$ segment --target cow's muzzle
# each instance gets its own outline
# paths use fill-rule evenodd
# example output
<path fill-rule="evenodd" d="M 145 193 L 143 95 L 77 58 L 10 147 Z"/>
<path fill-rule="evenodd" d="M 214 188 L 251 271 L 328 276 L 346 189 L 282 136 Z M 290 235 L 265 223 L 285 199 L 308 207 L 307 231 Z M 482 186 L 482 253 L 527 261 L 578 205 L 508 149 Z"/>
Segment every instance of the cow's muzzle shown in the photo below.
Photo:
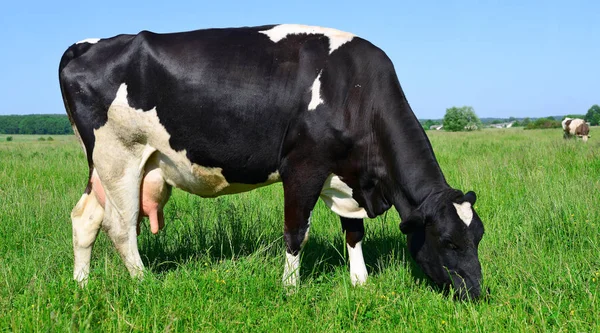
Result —
<path fill-rule="evenodd" d="M 475 301 L 479 299 L 481 295 L 481 277 L 470 278 L 468 277 L 464 277 L 454 271 L 452 274 L 451 272 L 452 285 L 455 291 L 454 295 L 454 299 L 460 301 Z"/>

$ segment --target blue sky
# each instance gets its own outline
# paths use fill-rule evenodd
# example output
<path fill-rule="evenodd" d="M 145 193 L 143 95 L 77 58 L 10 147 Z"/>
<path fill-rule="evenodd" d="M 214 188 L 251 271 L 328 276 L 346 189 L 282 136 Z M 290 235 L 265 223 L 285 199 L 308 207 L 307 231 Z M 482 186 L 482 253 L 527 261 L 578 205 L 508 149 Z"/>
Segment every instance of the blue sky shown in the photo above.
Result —
<path fill-rule="evenodd" d="M 480 117 L 537 117 L 572 113 L 585 114 L 591 105 L 600 103 L 600 1 L 529 1 L 525 0 L 467 1 L 259 1 L 31 1 L 4 1 L 0 13 L 0 40 L 3 45 L 0 52 L 0 84 L 1 114 L 64 113 L 57 77 L 57 68 L 61 55 L 70 44 L 91 37 L 108 37 L 121 33 L 135 33 L 141 30 L 169 32 L 215 27 L 245 26 L 278 23 L 298 23 L 331 27 L 351 32 L 372 42 L 384 50 L 393 61 L 401 83 L 414 112 L 421 119 L 442 118 L 447 107 L 471 105 Z"/>

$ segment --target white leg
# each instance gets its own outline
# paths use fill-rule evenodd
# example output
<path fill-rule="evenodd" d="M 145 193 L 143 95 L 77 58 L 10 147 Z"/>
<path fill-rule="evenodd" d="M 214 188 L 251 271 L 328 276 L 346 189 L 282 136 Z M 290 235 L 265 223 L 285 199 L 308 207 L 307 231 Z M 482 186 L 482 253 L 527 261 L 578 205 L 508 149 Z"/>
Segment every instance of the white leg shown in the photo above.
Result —
<path fill-rule="evenodd" d="M 137 225 L 139 210 L 139 179 L 132 177 L 123 179 L 120 183 L 130 183 L 124 186 L 118 185 L 110 188 L 106 183 L 106 209 L 104 223 L 104 227 L 126 266 L 129 272 L 132 277 L 142 277 L 143 273 L 143 264 L 138 250 L 137 237 Z"/>
<path fill-rule="evenodd" d="M 284 287 L 296 287 L 298 282 L 300 278 L 299 272 L 300 268 L 300 252 L 296 255 L 291 254 L 286 251 L 286 261 L 284 266 L 283 283 Z M 309 233 L 310 227 L 310 223 L 312 215 L 312 210 L 309 214 L 308 222 L 306 228 L 303 239 L 300 245 L 300 249 L 305 245 L 308 240 Z"/>
<path fill-rule="evenodd" d="M 141 277 L 143 273 L 143 264 L 138 250 L 137 237 L 137 224 L 140 211 L 140 191 L 145 162 L 154 150 L 150 147 L 136 146 L 128 149 L 122 146 L 118 142 L 114 142 L 110 145 L 97 145 L 94 154 L 95 166 L 105 191 L 106 199 L 103 226 L 125 264 L 132 277 Z"/>
<path fill-rule="evenodd" d="M 350 275 L 351 281 L 354 286 L 363 284 L 366 282 L 368 275 L 366 267 L 363 256 L 362 249 L 361 245 L 362 241 L 360 241 L 355 244 L 354 248 L 347 244 L 350 268 Z"/>
<path fill-rule="evenodd" d="M 93 191 L 89 194 L 83 194 L 71 213 L 73 236 L 74 260 L 74 279 L 82 286 L 86 284 L 89 274 L 91 254 L 92 248 L 95 241 L 104 216 L 104 208 L 100 205 Z"/>
<path fill-rule="evenodd" d="M 299 254 L 295 256 L 291 254 L 286 252 L 286 261 L 284 267 L 283 281 L 284 287 L 296 287 L 299 280 L 299 276 L 300 256 Z"/>

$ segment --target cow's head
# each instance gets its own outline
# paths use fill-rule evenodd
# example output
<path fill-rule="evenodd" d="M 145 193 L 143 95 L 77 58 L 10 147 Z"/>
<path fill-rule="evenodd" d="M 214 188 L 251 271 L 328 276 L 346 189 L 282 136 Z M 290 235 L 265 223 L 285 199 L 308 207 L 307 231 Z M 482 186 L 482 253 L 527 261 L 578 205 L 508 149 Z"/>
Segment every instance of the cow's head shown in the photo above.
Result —
<path fill-rule="evenodd" d="M 478 246 L 484 233 L 483 224 L 473 208 L 477 197 L 473 191 L 464 195 L 459 191 L 452 190 L 432 196 L 400 223 L 400 230 L 407 235 L 409 251 L 416 262 L 430 279 L 436 284 L 445 288 L 453 286 L 456 292 L 456 297 L 461 300 L 472 299 L 477 299 L 481 293 L 482 274 L 478 254 Z"/>
<path fill-rule="evenodd" d="M 590 128 L 588 124 L 588 123 L 582 121 L 582 123 L 576 128 L 575 132 L 578 137 L 582 138 L 583 141 L 586 142 L 590 136 L 589 135 Z"/>

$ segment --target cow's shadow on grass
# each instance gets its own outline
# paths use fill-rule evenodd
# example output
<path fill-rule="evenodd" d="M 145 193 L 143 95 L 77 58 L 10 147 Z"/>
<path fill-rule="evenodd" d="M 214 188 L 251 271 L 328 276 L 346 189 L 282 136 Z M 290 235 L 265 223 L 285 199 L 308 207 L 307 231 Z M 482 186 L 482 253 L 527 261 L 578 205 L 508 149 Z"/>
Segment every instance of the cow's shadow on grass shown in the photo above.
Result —
<path fill-rule="evenodd" d="M 146 229 L 140 244 L 140 253 L 146 267 L 158 275 L 175 270 L 180 266 L 197 261 L 208 260 L 214 263 L 233 258 L 240 258 L 255 255 L 266 256 L 272 259 L 281 258 L 281 269 L 283 273 L 284 243 L 282 236 L 265 232 L 264 228 L 253 228 L 240 219 L 230 218 L 226 221 L 218 221 L 213 228 L 204 227 L 200 224 L 195 224 L 187 228 L 175 228 L 162 235 L 152 237 Z M 392 260 L 396 265 L 399 261 L 411 274 L 415 280 L 428 281 L 422 271 L 410 257 L 406 244 L 406 239 L 403 235 L 381 232 L 369 233 L 369 227 L 366 222 L 367 235 L 363 242 L 363 254 L 371 276 L 377 276 L 386 270 Z M 303 251 L 300 276 L 303 280 L 310 279 L 317 283 L 342 267 L 348 267 L 345 241 L 340 227 L 340 236 L 311 235 Z M 222 215 L 231 217 L 230 214 Z"/>
<path fill-rule="evenodd" d="M 379 235 L 367 234 L 362 245 L 364 259 L 370 276 L 376 276 L 383 273 L 391 265 L 395 265 L 399 264 L 409 270 L 414 279 L 427 280 L 425 276 L 421 270 L 411 258 L 406 245 L 406 240 L 404 236 L 392 235 Z M 312 237 L 305 247 L 302 258 L 301 277 L 308 277 L 318 281 L 328 274 L 344 266 L 349 275 L 349 270 L 346 250 L 347 246 L 343 237 L 335 237 L 335 239 L 330 239 L 323 237 Z"/>

